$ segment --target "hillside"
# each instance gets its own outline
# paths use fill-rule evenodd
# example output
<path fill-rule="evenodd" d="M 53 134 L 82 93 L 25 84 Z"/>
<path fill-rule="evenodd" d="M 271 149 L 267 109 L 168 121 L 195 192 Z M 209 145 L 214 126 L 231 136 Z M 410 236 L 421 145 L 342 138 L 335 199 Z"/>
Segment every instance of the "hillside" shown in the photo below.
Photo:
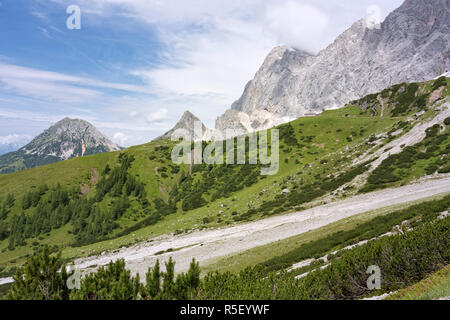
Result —
<path fill-rule="evenodd" d="M 54 125 L 35 138 L 28 144 L 16 151 L 0 156 L 0 174 L 4 174 L 31 168 L 77 157 L 81 157 L 93 154 L 120 150 L 120 147 L 101 134 L 93 125 L 83 120 L 65 118 Z"/>
<path fill-rule="evenodd" d="M 447 77 L 425 83 L 397 85 L 381 93 L 353 102 L 344 108 L 325 112 L 319 116 L 301 118 L 280 127 L 280 171 L 274 176 L 260 176 L 261 165 L 174 165 L 169 156 L 175 143 L 167 140 L 156 141 L 122 151 L 86 156 L 11 174 L 0 176 L 0 260 L 0 267 L 10 267 L 21 263 L 31 254 L 40 250 L 44 244 L 52 244 L 53 250 L 62 249 L 66 258 L 75 258 L 134 244 L 160 235 L 189 233 L 194 230 L 226 227 L 238 223 L 305 209 L 326 202 L 330 202 L 373 190 L 400 186 L 428 175 L 448 172 L 449 129 L 448 124 L 450 91 Z M 404 139 L 397 151 L 391 146 Z"/>

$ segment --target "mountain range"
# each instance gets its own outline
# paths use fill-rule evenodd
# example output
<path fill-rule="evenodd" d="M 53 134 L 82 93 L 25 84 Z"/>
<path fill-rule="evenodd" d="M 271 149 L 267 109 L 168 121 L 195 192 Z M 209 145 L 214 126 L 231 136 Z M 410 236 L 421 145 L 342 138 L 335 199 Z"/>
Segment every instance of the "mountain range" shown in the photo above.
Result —
<path fill-rule="evenodd" d="M 9 173 L 72 158 L 85 156 L 98 153 L 116 151 L 121 149 L 118 145 L 112 142 L 96 129 L 93 125 L 86 121 L 78 119 L 64 118 L 35 138 L 28 144 L 16 151 L 5 154 L 0 157 L 0 174 Z"/>
<path fill-rule="evenodd" d="M 329 46 L 315 55 L 293 48 L 282 46 L 274 48 L 267 57 L 253 79 L 247 84 L 241 97 L 222 115 L 217 119 L 215 127 L 219 130 L 234 129 L 244 129 L 249 132 L 266 129 L 311 113 L 318 113 L 323 110 L 341 107 L 351 101 L 382 90 L 392 85 L 404 82 L 426 81 L 450 71 L 450 0 L 406 0 L 400 7 L 387 16 L 378 28 L 370 28 L 365 20 L 358 21 L 342 34 Z"/>
<path fill-rule="evenodd" d="M 377 27 L 370 27 L 365 19 L 356 22 L 325 49 L 314 55 L 301 50 L 285 46 L 275 47 L 269 54 L 253 79 L 247 84 L 241 97 L 222 115 L 216 120 L 215 129 L 208 129 L 192 112 L 186 111 L 176 125 L 170 130 L 155 140 L 169 139 L 174 133 L 190 136 L 192 140 L 210 140 L 216 131 L 223 133 L 227 130 L 234 130 L 236 136 L 241 132 L 251 132 L 271 128 L 306 115 L 316 115 L 327 109 L 335 109 L 343 106 L 350 102 L 398 83 L 426 81 L 448 73 L 450 69 L 450 2 L 446 0 L 406 0 L 399 8 L 394 11 Z M 7 173 L 84 155 L 119 150 L 118 146 L 106 138 L 91 125 L 83 120 L 64 119 L 36 138 L 29 144 L 17 151 L 0 156 L 0 173 Z M 201 136 L 194 137 L 194 123 L 201 123 Z"/>

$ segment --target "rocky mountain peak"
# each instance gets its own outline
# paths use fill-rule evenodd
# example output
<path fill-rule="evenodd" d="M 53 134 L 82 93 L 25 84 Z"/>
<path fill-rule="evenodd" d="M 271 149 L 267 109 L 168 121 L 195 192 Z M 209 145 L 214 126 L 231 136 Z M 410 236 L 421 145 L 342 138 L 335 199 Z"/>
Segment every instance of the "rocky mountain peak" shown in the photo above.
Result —
<path fill-rule="evenodd" d="M 291 49 L 287 47 L 277 47 L 273 49 L 253 79 L 247 84 L 241 97 L 216 122 L 216 129 L 220 130 L 244 128 L 249 131 L 262 130 L 307 114 L 320 112 L 325 109 L 342 107 L 349 102 L 382 90 L 392 85 L 404 82 L 418 82 L 430 80 L 450 70 L 450 0 L 407 0 L 387 17 L 380 28 L 368 29 L 366 20 L 360 20 L 356 22 L 325 49 L 314 56 L 300 50 Z"/>
<path fill-rule="evenodd" d="M 180 119 L 174 127 L 161 136 L 154 140 L 170 139 L 175 136 L 184 138 L 187 136 L 192 140 L 196 141 L 203 140 L 208 140 L 210 135 L 209 129 L 203 124 L 199 118 L 189 111 L 185 111 Z"/>
<path fill-rule="evenodd" d="M 93 125 L 86 121 L 79 119 L 65 118 L 56 123 L 19 150 L 11 153 L 6 154 L 0 157 L 0 173 L 8 173 L 38 166 L 67 159 L 98 153 L 117 151 L 121 149 L 118 145 L 112 142 L 96 129 Z"/>
<path fill-rule="evenodd" d="M 91 124 L 85 120 L 65 118 L 55 124 L 38 136 L 29 144 L 22 148 L 27 154 L 35 154 L 41 156 L 45 156 L 49 155 L 61 158 L 62 161 L 73 157 L 82 156 L 94 153 L 116 151 L 121 148 L 111 141 L 102 134 Z"/>

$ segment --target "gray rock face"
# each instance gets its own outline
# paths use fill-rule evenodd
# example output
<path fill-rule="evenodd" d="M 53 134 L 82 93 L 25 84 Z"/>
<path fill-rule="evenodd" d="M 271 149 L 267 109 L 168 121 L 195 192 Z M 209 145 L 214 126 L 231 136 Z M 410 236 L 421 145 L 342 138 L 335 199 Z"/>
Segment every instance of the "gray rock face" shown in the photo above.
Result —
<path fill-rule="evenodd" d="M 365 20 L 360 20 L 354 24 L 325 49 L 313 56 L 302 51 L 286 47 L 277 47 L 272 50 L 253 80 L 248 83 L 240 99 L 216 121 L 216 130 L 244 128 L 249 131 L 262 130 L 294 119 L 309 113 L 319 112 L 325 109 L 341 107 L 351 101 L 379 91 L 398 83 L 430 80 L 450 70 L 450 0 L 406 0 L 403 5 L 388 16 L 379 29 L 369 29 Z"/>
<path fill-rule="evenodd" d="M 190 111 L 186 111 L 176 125 L 170 130 L 163 135 L 154 140 L 171 139 L 172 137 L 177 138 L 181 138 L 188 139 L 194 141 L 200 141 L 209 139 L 210 132 L 208 128 L 194 115 Z"/>
<path fill-rule="evenodd" d="M 17 151 L 6 154 L 0 157 L 0 173 L 9 173 L 72 158 L 98 153 L 117 151 L 121 149 L 120 147 L 108 139 L 102 134 L 91 124 L 83 120 L 65 118 L 54 125 L 35 138 L 28 144 Z"/>

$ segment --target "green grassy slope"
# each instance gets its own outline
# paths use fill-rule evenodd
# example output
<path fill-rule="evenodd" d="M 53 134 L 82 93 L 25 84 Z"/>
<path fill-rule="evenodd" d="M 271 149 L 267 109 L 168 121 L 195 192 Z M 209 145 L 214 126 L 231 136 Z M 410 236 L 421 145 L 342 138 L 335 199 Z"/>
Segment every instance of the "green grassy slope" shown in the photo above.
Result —
<path fill-rule="evenodd" d="M 447 266 L 433 274 L 429 277 L 423 280 L 416 284 L 404 289 L 400 290 L 386 298 L 386 300 L 433 300 L 450 297 L 450 265 Z"/>
<path fill-rule="evenodd" d="M 12 194 L 15 201 L 7 210 L 7 217 L 2 223 L 7 233 L 13 218 L 23 213 L 28 218 L 36 212 L 36 206 L 23 210 L 22 200 L 29 192 L 37 190 L 46 183 L 50 189 L 41 197 L 42 205 L 52 202 L 51 192 L 59 184 L 63 190 L 71 190 L 73 199 L 96 199 L 100 180 L 111 177 L 111 173 L 102 173 L 107 165 L 112 169 L 120 167 L 119 154 L 135 157 L 126 173 L 128 178 L 144 184 L 145 196 L 127 195 L 129 205 L 114 222 L 116 226 L 106 235 L 102 235 L 82 246 L 73 246 L 77 241 L 72 222 L 25 239 L 25 244 L 9 248 L 9 238 L 0 241 L 0 267 L 19 265 L 46 243 L 63 250 L 63 256 L 68 259 L 118 248 L 162 234 L 186 232 L 193 229 L 214 228 L 300 209 L 311 205 L 311 201 L 323 201 L 331 192 L 336 197 L 343 197 L 359 192 L 352 188 L 337 190 L 368 169 L 363 166 L 357 170 L 350 165 L 353 158 L 380 147 L 372 144 L 375 135 L 396 131 L 400 126 L 404 134 L 413 125 L 434 114 L 435 110 L 420 105 L 419 97 L 439 89 L 433 88 L 435 81 L 417 85 L 414 99 L 405 98 L 399 86 L 381 93 L 388 101 L 383 107 L 376 103 L 377 96 L 371 96 L 339 110 L 327 111 L 319 116 L 302 118 L 281 126 L 280 169 L 276 175 L 263 177 L 258 174 L 260 166 L 224 166 L 189 165 L 175 166 L 170 159 L 170 153 L 175 143 L 165 140 L 130 148 L 121 152 L 99 154 L 70 160 L 6 175 L 0 175 L 0 204 L 5 203 L 8 195 Z M 111 191 L 94 204 L 103 212 L 110 212 L 120 198 Z M 401 125 L 422 108 L 427 113 L 405 126 Z M 232 182 L 245 178 L 246 185 L 237 186 Z M 400 176 L 399 185 L 411 176 Z M 448 83 L 441 96 L 449 95 Z M 291 192 L 287 195 L 282 196 L 282 190 L 288 188 Z M 399 105 L 403 107 L 402 112 L 393 112 Z M 418 175 L 426 174 L 423 169 Z M 124 187 L 118 192 L 123 195 Z M 390 138 L 379 143 L 386 143 Z"/>

